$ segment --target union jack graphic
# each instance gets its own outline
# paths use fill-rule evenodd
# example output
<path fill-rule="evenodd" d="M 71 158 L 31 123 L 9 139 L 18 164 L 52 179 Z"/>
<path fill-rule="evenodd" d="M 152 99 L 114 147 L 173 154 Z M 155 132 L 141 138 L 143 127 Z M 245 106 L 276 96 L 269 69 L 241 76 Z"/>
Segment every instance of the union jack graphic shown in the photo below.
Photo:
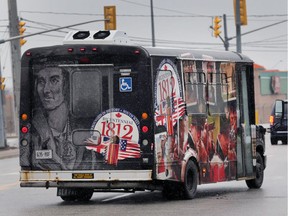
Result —
<path fill-rule="evenodd" d="M 104 156 L 106 156 L 107 152 L 107 150 L 111 142 L 110 143 L 110 138 L 105 136 L 102 139 L 101 143 L 98 145 L 95 143 L 93 139 L 89 138 L 86 140 L 86 144 L 88 144 L 90 145 L 86 147 L 87 149 L 96 151 L 97 152 Z"/>
<path fill-rule="evenodd" d="M 172 101 L 171 106 L 172 117 L 173 121 L 173 125 L 175 125 L 178 119 L 185 114 L 185 105 L 184 100 L 180 97 L 172 97 L 171 100 Z M 166 103 L 165 101 L 161 103 L 156 107 L 155 114 L 156 125 L 165 125 L 167 120 L 166 116 L 167 114 L 165 110 L 164 112 L 164 105 L 166 105 Z"/>

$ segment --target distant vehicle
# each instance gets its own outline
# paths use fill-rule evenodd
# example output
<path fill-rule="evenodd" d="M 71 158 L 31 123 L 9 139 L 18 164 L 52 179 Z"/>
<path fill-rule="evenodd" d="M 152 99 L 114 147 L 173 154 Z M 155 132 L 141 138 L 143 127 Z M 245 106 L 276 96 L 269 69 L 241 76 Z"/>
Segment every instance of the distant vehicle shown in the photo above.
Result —
<path fill-rule="evenodd" d="M 68 33 L 63 45 L 36 48 L 26 51 L 22 57 L 21 76 L 20 145 L 21 187 L 57 187 L 57 195 L 66 201 L 79 200 L 89 200 L 94 192 L 132 192 L 142 190 L 162 190 L 166 198 L 181 197 L 190 199 L 195 196 L 198 184 L 213 183 L 234 180 L 246 180 L 248 188 L 260 188 L 264 178 L 264 170 L 266 166 L 265 143 L 265 128 L 255 123 L 255 110 L 253 73 L 253 61 L 241 54 L 232 52 L 206 51 L 173 48 L 141 47 L 130 42 L 125 33 L 116 31 L 82 31 Z"/>
<path fill-rule="evenodd" d="M 272 145 L 276 145 L 277 144 L 279 140 L 281 140 L 283 144 L 287 144 L 287 137 L 288 133 L 287 124 L 287 108 L 288 100 L 276 100 L 273 106 L 273 108 L 270 117 L 270 121 L 271 143 Z"/>

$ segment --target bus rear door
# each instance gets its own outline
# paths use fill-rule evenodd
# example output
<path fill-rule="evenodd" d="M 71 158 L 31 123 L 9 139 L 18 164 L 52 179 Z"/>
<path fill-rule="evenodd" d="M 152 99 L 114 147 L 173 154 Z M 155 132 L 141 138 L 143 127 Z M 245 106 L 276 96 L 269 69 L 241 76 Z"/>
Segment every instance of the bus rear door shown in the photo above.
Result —
<path fill-rule="evenodd" d="M 238 108 L 237 118 L 238 126 L 237 149 L 237 175 L 238 179 L 245 177 L 253 177 L 253 164 L 252 149 L 251 128 L 251 124 L 249 114 L 252 110 L 249 110 L 249 95 L 247 83 L 246 67 L 242 66 L 244 67 L 239 68 L 239 73 L 236 72 L 237 76 L 236 81 L 238 86 L 237 99 Z"/>

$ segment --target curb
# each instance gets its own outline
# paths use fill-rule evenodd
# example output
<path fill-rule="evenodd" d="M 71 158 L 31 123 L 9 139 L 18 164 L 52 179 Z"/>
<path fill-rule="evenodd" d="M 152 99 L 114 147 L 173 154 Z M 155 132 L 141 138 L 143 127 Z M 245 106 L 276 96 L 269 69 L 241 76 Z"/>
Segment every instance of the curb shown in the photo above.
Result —
<path fill-rule="evenodd" d="M 9 147 L 1 149 L 0 150 L 0 160 L 3 159 L 18 157 L 19 155 L 19 149 L 14 147 Z"/>

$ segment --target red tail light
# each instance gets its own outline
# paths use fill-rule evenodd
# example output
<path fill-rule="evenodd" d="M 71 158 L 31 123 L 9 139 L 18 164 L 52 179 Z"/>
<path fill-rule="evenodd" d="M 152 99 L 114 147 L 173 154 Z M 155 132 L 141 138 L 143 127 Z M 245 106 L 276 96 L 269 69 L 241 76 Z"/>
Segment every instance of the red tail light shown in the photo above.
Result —
<path fill-rule="evenodd" d="M 148 132 L 149 128 L 147 126 L 143 126 L 142 129 L 143 134 L 144 133 Z"/>
<path fill-rule="evenodd" d="M 28 127 L 24 126 L 21 128 L 21 132 L 25 134 L 28 133 L 29 130 Z"/>

